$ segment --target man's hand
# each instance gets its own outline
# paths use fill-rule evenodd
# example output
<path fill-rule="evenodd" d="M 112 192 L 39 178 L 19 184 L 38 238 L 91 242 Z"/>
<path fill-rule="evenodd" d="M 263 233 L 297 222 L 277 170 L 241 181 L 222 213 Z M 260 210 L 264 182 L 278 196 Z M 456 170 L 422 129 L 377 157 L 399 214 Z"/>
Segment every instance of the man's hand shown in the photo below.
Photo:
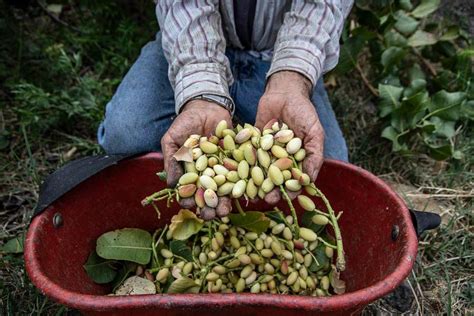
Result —
<path fill-rule="evenodd" d="M 306 153 L 306 157 L 303 164 L 304 171 L 309 175 L 312 181 L 315 181 L 323 161 L 324 132 L 315 109 L 310 99 L 311 88 L 311 84 L 307 78 L 297 72 L 287 71 L 282 71 L 273 74 L 269 79 L 265 92 L 259 102 L 256 120 L 256 126 L 262 129 L 267 122 L 273 119 L 280 119 L 285 123 L 294 131 L 296 136 L 302 139 Z"/>
<path fill-rule="evenodd" d="M 167 173 L 167 183 L 169 187 L 175 187 L 180 177 L 183 173 L 181 165 L 172 157 L 175 153 L 184 143 L 190 135 L 195 134 L 206 136 L 213 134 L 216 126 L 221 120 L 227 120 L 228 126 L 232 126 L 231 117 L 229 111 L 218 105 L 212 102 L 200 100 L 192 100 L 185 105 L 182 111 L 176 118 L 165 135 L 161 138 L 161 143 L 164 159 L 164 166 Z"/>

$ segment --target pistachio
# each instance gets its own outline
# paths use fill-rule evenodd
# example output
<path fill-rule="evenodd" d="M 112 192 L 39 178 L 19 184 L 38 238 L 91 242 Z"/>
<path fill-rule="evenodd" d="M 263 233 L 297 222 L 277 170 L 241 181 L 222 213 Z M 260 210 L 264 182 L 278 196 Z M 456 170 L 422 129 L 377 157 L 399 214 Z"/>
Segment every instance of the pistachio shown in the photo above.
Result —
<path fill-rule="evenodd" d="M 231 129 L 227 129 L 229 128 L 225 129 L 222 132 L 222 136 L 224 137 L 228 135 L 232 137 L 233 138 L 237 137 L 236 136 L 236 133 Z"/>
<path fill-rule="evenodd" d="M 248 162 L 245 160 L 239 161 L 237 171 L 240 178 L 241 179 L 247 179 L 249 175 L 249 170 L 250 168 Z"/>
<path fill-rule="evenodd" d="M 208 168 L 205 169 L 202 173 L 202 175 L 205 175 L 210 177 L 214 177 L 216 175 L 213 169 L 208 167 Z"/>
<path fill-rule="evenodd" d="M 303 209 L 307 211 L 312 211 L 315 209 L 315 205 L 313 201 L 308 197 L 303 195 L 299 195 L 298 198 L 298 202 Z"/>
<path fill-rule="evenodd" d="M 266 178 L 263 182 L 261 186 L 263 192 L 265 193 L 269 193 L 274 188 L 274 184 L 270 178 Z"/>
<path fill-rule="evenodd" d="M 301 186 L 298 181 L 294 179 L 290 179 L 285 181 L 285 187 L 289 190 L 294 192 L 300 190 L 301 188 Z"/>
<path fill-rule="evenodd" d="M 310 267 L 311 264 L 313 259 L 311 254 L 309 253 L 304 256 L 304 266 L 306 267 Z"/>
<path fill-rule="evenodd" d="M 271 128 L 269 129 L 264 129 L 262 133 L 263 136 L 271 134 L 275 133 L 274 132 Z M 273 139 L 273 136 L 272 137 Z"/>
<path fill-rule="evenodd" d="M 195 183 L 198 179 L 198 177 L 199 177 L 197 173 L 189 172 L 181 176 L 179 180 L 179 184 L 183 185 Z"/>
<path fill-rule="evenodd" d="M 255 185 L 253 179 L 250 179 L 247 184 L 246 189 L 246 194 L 250 199 L 254 199 L 257 197 L 258 189 Z"/>
<path fill-rule="evenodd" d="M 199 262 L 202 264 L 206 264 L 208 259 L 206 253 L 200 253 L 199 256 Z"/>
<path fill-rule="evenodd" d="M 274 266 L 269 263 L 266 263 L 264 267 L 265 272 L 269 274 L 273 274 L 275 273 L 275 269 Z"/>
<path fill-rule="evenodd" d="M 206 221 L 208 221 L 214 219 L 216 215 L 216 211 L 215 208 L 209 207 L 210 206 L 206 206 L 202 208 L 200 212 L 200 217 Z"/>
<path fill-rule="evenodd" d="M 192 272 L 193 268 L 193 263 L 191 262 L 187 262 L 186 264 L 185 262 L 184 268 L 183 266 L 182 272 L 184 275 L 188 275 Z"/>
<path fill-rule="evenodd" d="M 218 202 L 218 198 L 215 192 L 211 189 L 207 189 L 204 193 L 204 199 L 206 203 L 206 205 L 212 208 L 214 208 L 217 206 Z"/>
<path fill-rule="evenodd" d="M 261 186 L 258 190 L 258 193 L 257 194 L 260 199 L 264 199 L 264 198 L 266 194 L 262 188 Z M 273 182 L 272 184 L 270 180 L 270 182 L 273 186 Z"/>
<path fill-rule="evenodd" d="M 297 151 L 300 150 L 300 149 L 302 145 L 302 140 L 299 138 L 297 137 L 292 139 L 287 143 L 286 147 L 286 151 L 291 155 L 296 154 Z"/>
<path fill-rule="evenodd" d="M 245 234 L 245 238 L 246 238 L 252 241 L 257 239 L 258 238 L 258 234 L 254 232 L 249 232 Z"/>
<path fill-rule="evenodd" d="M 230 171 L 227 168 L 222 165 L 218 164 L 217 164 L 213 166 L 213 169 L 216 174 L 220 174 L 225 175 Z"/>
<path fill-rule="evenodd" d="M 279 168 L 274 165 L 271 165 L 268 170 L 269 177 L 273 183 L 274 185 L 278 186 L 282 184 L 283 184 L 284 178 Z"/>
<path fill-rule="evenodd" d="M 223 139 L 223 148 L 226 150 L 234 150 L 236 147 L 234 140 L 234 138 L 230 135 L 226 135 Z"/>
<path fill-rule="evenodd" d="M 171 258 L 173 257 L 173 253 L 167 249 L 163 248 L 160 252 L 163 257 L 166 258 Z"/>
<path fill-rule="evenodd" d="M 221 120 L 217 125 L 215 131 L 215 135 L 220 138 L 224 137 L 223 136 L 223 131 L 228 128 L 228 125 L 226 120 Z"/>
<path fill-rule="evenodd" d="M 262 237 L 258 238 L 255 242 L 255 246 L 257 250 L 262 250 L 264 247 L 264 243 L 262 239 L 260 238 Z"/>
<path fill-rule="evenodd" d="M 266 151 L 270 150 L 273 145 L 273 135 L 269 134 L 265 135 L 260 138 L 260 147 L 261 149 Z"/>
<path fill-rule="evenodd" d="M 242 254 L 238 256 L 238 259 L 242 265 L 247 265 L 251 263 L 251 257 L 246 254 Z"/>
<path fill-rule="evenodd" d="M 246 184 L 245 180 L 239 180 L 234 186 L 232 192 L 232 197 L 235 198 L 240 198 L 244 193 L 246 188 Z"/>
<path fill-rule="evenodd" d="M 188 148 L 192 148 L 196 147 L 199 143 L 199 139 L 191 136 L 194 136 L 192 135 L 184 142 L 183 146 Z"/>
<path fill-rule="evenodd" d="M 221 218 L 225 217 L 230 213 L 231 209 L 231 203 L 230 198 L 226 196 L 223 196 L 219 198 L 219 200 L 218 204 L 216 208 L 216 215 Z"/>
<path fill-rule="evenodd" d="M 240 266 L 241 263 L 239 259 L 235 259 L 226 264 L 226 267 L 230 269 L 234 269 Z"/>
<path fill-rule="evenodd" d="M 254 147 L 252 146 L 248 146 L 244 148 L 244 155 L 245 159 L 249 164 L 250 165 L 254 166 L 256 163 L 257 158 L 256 155 L 256 151 Z"/>
<path fill-rule="evenodd" d="M 253 269 L 251 265 L 246 265 L 242 270 L 240 274 L 240 277 L 244 279 L 245 279 L 250 276 L 250 275 L 253 271 Z"/>
<path fill-rule="evenodd" d="M 205 170 L 207 168 L 208 164 L 208 159 L 206 155 L 201 155 L 196 161 L 195 166 L 196 170 L 201 172 Z"/>
<path fill-rule="evenodd" d="M 217 191 L 217 185 L 213 178 L 210 178 L 212 177 L 206 175 L 202 175 L 199 179 L 200 184 L 203 188 L 208 189 L 215 191 Z"/>
<path fill-rule="evenodd" d="M 282 250 L 282 255 L 285 259 L 290 260 L 294 259 L 293 258 L 293 255 L 291 251 L 287 250 Z"/>
<path fill-rule="evenodd" d="M 325 253 L 328 258 L 332 258 L 334 254 L 334 252 L 333 248 L 326 246 L 325 249 Z"/>
<path fill-rule="evenodd" d="M 275 161 L 273 164 L 281 170 L 286 170 L 290 168 L 291 168 L 292 164 L 292 160 L 290 158 L 286 157 L 285 158 L 281 158 Z"/>
<path fill-rule="evenodd" d="M 281 233 L 282 233 L 285 228 L 285 224 L 283 223 L 282 223 L 275 225 L 272 229 L 272 234 L 277 235 Z"/>
<path fill-rule="evenodd" d="M 198 171 L 195 166 L 195 163 L 193 162 L 184 162 L 185 168 L 185 172 L 199 173 L 198 172 Z"/>
<path fill-rule="evenodd" d="M 287 275 L 289 271 L 288 262 L 286 260 L 282 260 L 280 268 L 280 271 L 285 275 Z M 285 249 L 282 253 L 282 255 L 284 251 L 288 251 L 286 250 Z M 290 254 L 291 256 L 291 251 Z M 292 259 L 287 259 L 290 260 Z"/>
<path fill-rule="evenodd" d="M 315 232 L 310 229 L 303 227 L 301 227 L 300 230 L 300 237 L 310 242 L 315 241 L 317 238 L 317 236 Z"/>
<path fill-rule="evenodd" d="M 167 280 L 168 276 L 169 276 L 170 272 L 168 268 L 164 268 L 160 270 L 159 270 L 158 274 L 157 272 L 156 281 L 162 283 Z"/>
<path fill-rule="evenodd" d="M 202 151 L 207 154 L 213 154 L 217 152 L 218 150 L 218 149 L 217 145 L 212 143 L 208 141 L 202 141 L 199 146 Z"/>
<path fill-rule="evenodd" d="M 236 171 L 238 167 L 239 163 L 236 161 L 232 159 L 228 158 L 224 158 L 223 163 L 224 167 L 230 170 Z"/>
<path fill-rule="evenodd" d="M 288 157 L 288 154 L 285 149 L 278 145 L 273 145 L 271 149 L 272 154 L 277 158 L 284 158 Z"/>
<path fill-rule="evenodd" d="M 311 276 L 308 276 L 306 279 L 306 283 L 308 288 L 312 290 L 316 289 L 316 285 L 314 281 Z"/>
<path fill-rule="evenodd" d="M 206 280 L 209 281 L 217 281 L 215 280 L 219 279 L 219 275 L 218 274 L 214 272 L 211 272 L 206 275 Z"/>
<path fill-rule="evenodd" d="M 275 255 L 280 256 L 282 252 L 282 248 L 280 243 L 279 241 L 275 239 L 272 243 L 271 245 L 271 249 Z"/>
<path fill-rule="evenodd" d="M 269 153 L 261 148 L 260 147 L 257 151 L 257 158 L 258 162 L 262 167 L 267 168 L 270 166 L 271 160 Z M 291 161 L 290 162 L 291 164 Z"/>
<path fill-rule="evenodd" d="M 216 186 L 221 186 L 223 184 L 227 181 L 226 177 L 223 175 L 217 175 L 213 178 L 214 182 L 218 185 Z"/>
<path fill-rule="evenodd" d="M 241 248 L 240 247 L 240 242 L 238 238 L 234 236 L 231 236 L 230 239 L 231 246 L 235 249 Z"/>
<path fill-rule="evenodd" d="M 292 178 L 299 181 L 302 175 L 302 171 L 300 169 L 296 168 L 291 168 L 291 170 Z"/>
<path fill-rule="evenodd" d="M 217 164 L 218 164 L 219 161 L 218 160 L 216 157 L 209 157 L 208 160 L 208 166 L 212 168 Z"/>
<path fill-rule="evenodd" d="M 262 257 L 255 253 L 252 253 L 248 256 L 251 258 L 251 262 L 256 265 L 262 264 L 264 263 L 264 259 Z"/>
<path fill-rule="evenodd" d="M 254 271 L 251 272 L 251 273 L 245 280 L 246 285 L 250 285 L 251 284 L 255 281 L 257 277 L 257 273 Z"/>
<path fill-rule="evenodd" d="M 294 271 L 290 273 L 286 280 L 287 282 L 285 283 L 289 286 L 293 285 L 296 281 L 298 277 L 298 272 Z"/>
<path fill-rule="evenodd" d="M 263 172 L 261 168 L 257 166 L 256 166 L 252 168 L 251 172 L 251 176 L 255 185 L 257 186 L 261 186 L 264 181 L 264 176 Z"/>
<path fill-rule="evenodd" d="M 193 148 L 192 153 L 193 160 L 197 160 L 199 157 L 203 155 L 203 151 L 198 147 L 197 148 Z"/>
<path fill-rule="evenodd" d="M 298 150 L 294 155 L 294 157 L 296 161 L 303 161 L 306 155 L 306 153 L 305 149 L 302 148 Z"/>
<path fill-rule="evenodd" d="M 320 281 L 321 287 L 322 289 L 326 291 L 329 290 L 330 281 L 328 276 L 323 276 Z"/>
<path fill-rule="evenodd" d="M 287 227 L 285 227 L 283 231 L 283 237 L 287 240 L 291 240 L 293 237 L 291 230 Z"/>
<path fill-rule="evenodd" d="M 218 188 L 217 194 L 218 192 L 218 196 L 224 196 L 229 195 L 232 191 L 235 183 L 227 182 L 223 184 Z"/>
<path fill-rule="evenodd" d="M 310 184 L 310 179 L 309 175 L 308 175 L 305 173 L 303 173 L 299 180 L 299 183 L 304 186 L 306 186 Z"/>
<path fill-rule="evenodd" d="M 195 184 L 185 184 L 187 185 L 183 185 L 178 188 L 178 192 L 179 196 L 183 198 L 187 198 L 193 196 L 197 188 Z"/>
<path fill-rule="evenodd" d="M 271 127 L 272 129 L 272 130 L 276 132 L 280 130 L 280 126 L 278 121 L 277 121 L 273 123 Z"/>
<path fill-rule="evenodd" d="M 292 130 L 281 130 L 275 134 L 274 139 L 275 140 L 282 143 L 287 143 L 294 138 L 294 134 Z"/>
<path fill-rule="evenodd" d="M 260 293 L 261 289 L 261 287 L 260 283 L 256 283 L 250 288 L 250 292 L 255 294 Z"/>
<path fill-rule="evenodd" d="M 263 249 L 261 252 L 262 256 L 267 258 L 271 258 L 274 254 L 272 250 L 268 249 Z"/>
<path fill-rule="evenodd" d="M 218 145 L 219 143 L 219 137 L 218 137 L 214 135 L 213 135 L 209 137 L 209 142 L 214 143 L 212 144 Z"/>
<path fill-rule="evenodd" d="M 232 151 L 232 155 L 235 160 L 239 162 L 245 159 L 244 153 L 243 150 L 239 149 L 235 149 Z"/>
<path fill-rule="evenodd" d="M 235 286 L 236 292 L 239 293 L 243 292 L 245 288 L 245 279 L 241 278 L 237 281 L 237 282 Z"/>
<path fill-rule="evenodd" d="M 311 196 L 315 196 L 317 195 L 317 191 L 313 188 L 310 186 L 305 186 L 304 188 L 306 192 L 307 193 L 309 193 L 307 194 Z"/>
<path fill-rule="evenodd" d="M 212 271 L 217 274 L 221 275 L 226 273 L 227 270 L 224 266 L 220 265 L 216 265 L 218 266 L 213 267 Z"/>
<path fill-rule="evenodd" d="M 272 119 L 266 123 L 263 129 L 264 130 L 268 129 L 272 129 L 272 125 L 273 127 L 274 123 L 278 123 L 278 120 L 276 119 Z"/>
<path fill-rule="evenodd" d="M 229 173 L 227 173 L 226 178 L 229 181 L 235 183 L 240 180 L 240 178 L 237 172 L 238 171 L 229 171 Z"/>
<path fill-rule="evenodd" d="M 327 224 L 328 224 L 329 220 L 326 216 L 319 214 L 317 214 L 312 217 L 312 221 L 314 224 L 323 226 Z"/>

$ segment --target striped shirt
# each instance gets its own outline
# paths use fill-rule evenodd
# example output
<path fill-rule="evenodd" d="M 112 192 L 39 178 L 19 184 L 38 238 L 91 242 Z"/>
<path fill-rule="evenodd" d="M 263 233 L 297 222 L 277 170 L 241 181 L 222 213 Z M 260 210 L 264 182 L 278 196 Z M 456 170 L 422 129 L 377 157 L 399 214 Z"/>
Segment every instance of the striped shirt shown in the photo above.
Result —
<path fill-rule="evenodd" d="M 157 17 L 162 33 L 162 44 L 165 55 L 169 63 L 169 79 L 174 89 L 177 114 L 185 103 L 194 97 L 203 94 L 214 94 L 230 98 L 229 87 L 233 82 L 229 62 L 225 54 L 226 46 L 244 49 L 238 37 L 234 17 L 234 0 L 158 0 L 156 11 Z M 251 40 L 252 51 L 262 52 L 261 56 L 272 56 L 271 66 L 266 78 L 276 72 L 286 70 L 295 71 L 304 75 L 315 85 L 319 77 L 336 66 L 339 55 L 339 40 L 345 19 L 349 13 L 353 0 L 257 0 Z"/>

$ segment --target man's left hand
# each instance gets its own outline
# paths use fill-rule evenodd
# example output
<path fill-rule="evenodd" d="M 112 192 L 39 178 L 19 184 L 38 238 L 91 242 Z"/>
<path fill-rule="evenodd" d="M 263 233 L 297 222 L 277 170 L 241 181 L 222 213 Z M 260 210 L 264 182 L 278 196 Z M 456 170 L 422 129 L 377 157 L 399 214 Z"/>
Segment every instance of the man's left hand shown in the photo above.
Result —
<path fill-rule="evenodd" d="M 303 169 L 310 177 L 312 181 L 315 181 L 323 161 L 324 137 L 324 132 L 315 108 L 310 100 L 310 96 L 312 87 L 310 81 L 305 77 L 297 72 L 289 71 L 281 71 L 273 74 L 269 79 L 264 95 L 261 98 L 259 102 L 256 120 L 256 126 L 262 129 L 266 123 L 273 119 L 278 119 L 287 124 L 289 128 L 293 130 L 296 136 L 302 139 L 306 153 L 306 157 L 303 163 Z"/>

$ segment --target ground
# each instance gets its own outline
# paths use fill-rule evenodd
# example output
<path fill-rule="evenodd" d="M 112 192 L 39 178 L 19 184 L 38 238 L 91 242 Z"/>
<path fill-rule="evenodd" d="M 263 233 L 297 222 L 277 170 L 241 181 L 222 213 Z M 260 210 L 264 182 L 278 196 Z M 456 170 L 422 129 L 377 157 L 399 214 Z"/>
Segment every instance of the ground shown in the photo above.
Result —
<path fill-rule="evenodd" d="M 33 1 L 24 9 L 14 8 L 0 1 L 0 122 L 0 244 L 26 231 L 38 194 L 38 186 L 45 176 L 70 160 L 100 152 L 100 148 L 96 145 L 95 132 L 102 116 L 104 107 L 120 80 L 139 52 L 140 47 L 152 38 L 157 28 L 151 1 L 138 4 L 123 0 L 114 2 L 100 1 L 69 1 L 67 5 L 46 7 L 42 1 Z M 389 143 L 380 137 L 382 122 L 378 119 L 376 104 L 357 75 L 336 78 L 329 90 L 331 99 L 349 145 L 351 162 L 373 172 L 389 183 L 398 191 L 411 207 L 440 213 L 444 219 L 441 228 L 422 236 L 417 260 L 404 292 L 400 292 L 401 297 L 414 295 L 415 299 L 408 305 L 406 313 L 463 314 L 473 313 L 474 293 L 473 212 L 472 202 L 474 184 L 472 131 L 462 131 L 455 140 L 467 158 L 454 162 L 436 162 L 425 156 L 401 156 L 391 152 Z M 0 254 L 0 314 L 11 315 L 35 314 L 40 315 L 59 315 L 67 313 L 67 309 L 48 300 L 32 286 L 25 273 L 21 254 Z M 452 6 L 446 2 L 442 7 L 442 14 L 457 21 L 472 33 L 472 5 L 457 0 Z M 365 314 L 383 314 L 396 311 L 391 299 L 382 299 L 367 308 Z"/>

